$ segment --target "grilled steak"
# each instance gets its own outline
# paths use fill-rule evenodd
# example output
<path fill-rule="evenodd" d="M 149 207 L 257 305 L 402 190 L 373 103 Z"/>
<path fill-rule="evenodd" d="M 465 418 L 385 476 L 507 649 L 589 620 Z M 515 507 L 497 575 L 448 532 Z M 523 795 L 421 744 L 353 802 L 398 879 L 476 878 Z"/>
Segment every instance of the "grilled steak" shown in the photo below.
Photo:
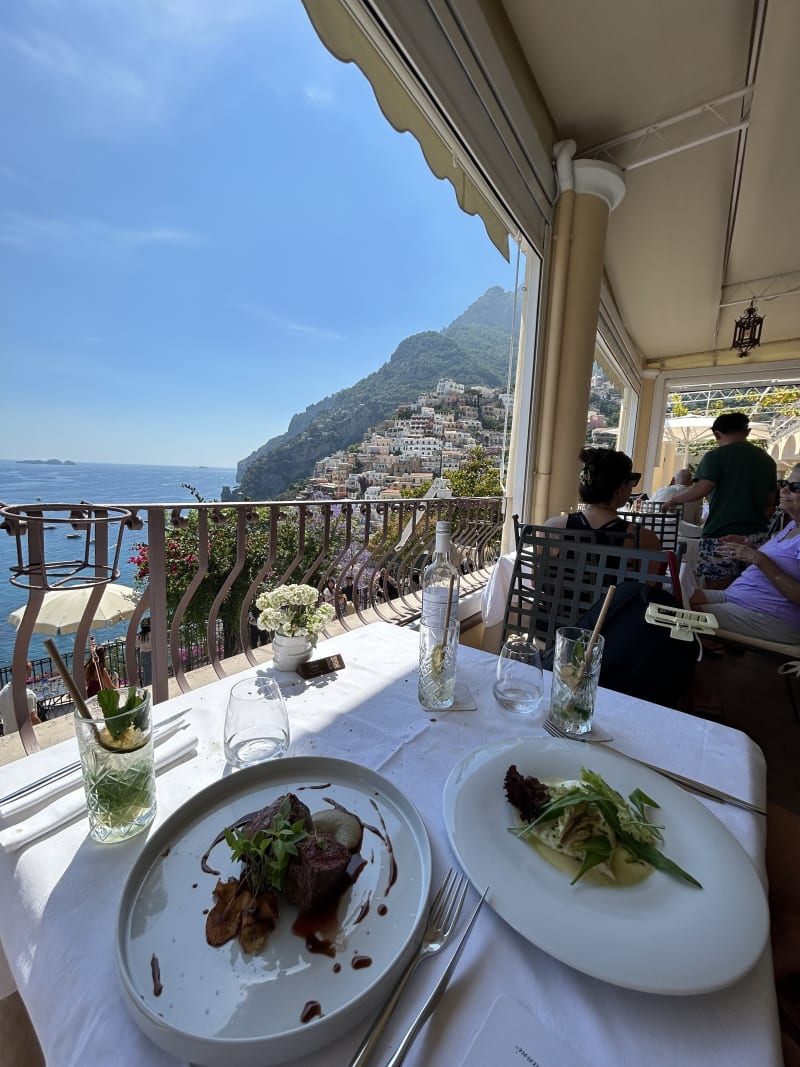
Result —
<path fill-rule="evenodd" d="M 298 854 L 288 866 L 283 892 L 289 902 L 295 904 L 301 913 L 309 911 L 326 900 L 338 889 L 351 859 L 351 852 L 332 837 L 325 835 L 311 835 L 297 845 Z"/>
<path fill-rule="evenodd" d="M 311 833 L 313 829 L 313 824 L 309 808 L 293 793 L 288 793 L 280 796 L 272 803 L 254 814 L 245 828 L 246 834 L 252 838 L 258 830 L 267 828 L 278 813 L 287 796 L 290 802 L 289 812 L 286 817 L 290 825 L 301 820 L 304 824 L 304 829 Z"/>

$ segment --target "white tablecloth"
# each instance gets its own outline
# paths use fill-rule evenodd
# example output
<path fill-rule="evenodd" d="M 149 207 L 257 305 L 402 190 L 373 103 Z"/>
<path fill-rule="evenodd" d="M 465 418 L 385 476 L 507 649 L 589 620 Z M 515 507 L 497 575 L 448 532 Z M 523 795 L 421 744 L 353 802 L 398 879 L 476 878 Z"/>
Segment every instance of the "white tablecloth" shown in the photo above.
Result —
<path fill-rule="evenodd" d="M 537 1017 L 590 1064 L 770 1067 L 781 1063 L 776 1006 L 769 949 L 749 975 L 727 990 L 703 996 L 679 998 L 646 995 L 620 989 L 573 971 L 525 941 L 485 907 L 442 1005 L 418 1039 L 406 1062 L 417 1067 L 460 1063 L 498 994 L 508 993 L 525 1002 Z M 51 1067 L 175 1067 L 176 1060 L 150 1044 L 130 1019 L 118 992 L 113 950 L 114 919 L 120 886 L 143 841 L 107 847 L 90 843 L 84 818 L 14 854 L 0 854 L 0 941 Z M 542 728 L 501 711 L 491 694 L 495 657 L 462 646 L 459 653 L 459 677 L 476 697 L 477 712 L 425 713 L 416 699 L 417 635 L 385 624 L 377 624 L 325 642 L 320 653 L 342 652 L 347 668 L 310 684 L 280 673 L 293 731 L 291 755 L 319 754 L 362 762 L 383 774 L 411 796 L 426 820 L 432 846 L 435 885 L 453 861 L 443 825 L 441 798 L 446 775 L 462 756 L 486 743 L 527 733 L 546 736 Z M 765 765 L 761 751 L 741 732 L 606 691 L 600 691 L 597 716 L 622 748 L 764 805 Z M 192 725 L 201 739 L 197 756 L 158 777 L 158 822 L 223 772 L 221 730 L 230 678 L 157 707 L 158 718 L 189 706 Z M 405 993 L 376 1062 L 382 1063 L 443 967 L 447 953 L 422 965 Z M 765 818 L 711 802 L 707 805 L 741 843 L 763 879 Z M 3 794 L 74 754 L 74 742 L 3 767 Z M 302 1062 L 310 1067 L 347 1065 L 364 1031 L 360 1029 Z"/>

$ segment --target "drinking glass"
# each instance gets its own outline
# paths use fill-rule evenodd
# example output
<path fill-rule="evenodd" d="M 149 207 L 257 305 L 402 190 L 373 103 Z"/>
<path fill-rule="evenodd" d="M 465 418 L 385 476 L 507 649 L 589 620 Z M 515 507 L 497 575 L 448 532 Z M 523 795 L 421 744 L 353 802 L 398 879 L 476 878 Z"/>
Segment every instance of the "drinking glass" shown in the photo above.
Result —
<path fill-rule="evenodd" d="M 456 676 L 456 666 L 460 627 L 458 620 L 451 620 L 446 632 L 440 624 L 432 625 L 420 624 L 419 633 L 419 665 L 418 698 L 423 707 L 429 710 L 443 710 L 453 706 Z"/>
<path fill-rule="evenodd" d="M 605 638 L 598 636 L 588 663 L 585 662 L 592 631 L 574 627 L 565 627 L 557 630 L 553 668 L 551 702 L 549 719 L 568 733 L 583 734 L 591 730 Z"/>
<path fill-rule="evenodd" d="M 237 682 L 230 691 L 224 726 L 224 750 L 227 761 L 233 766 L 239 768 L 259 763 L 282 756 L 288 751 L 290 736 L 288 716 L 281 690 L 274 679 L 261 675 Z"/>
<path fill-rule="evenodd" d="M 539 711 L 543 698 L 543 675 L 539 650 L 534 643 L 521 634 L 512 634 L 504 644 L 497 664 L 494 694 L 499 703 L 507 709 L 526 715 L 532 715 Z"/>
<path fill-rule="evenodd" d="M 148 689 L 137 690 L 138 704 L 130 711 L 104 716 L 96 696 L 86 702 L 94 718 L 88 719 L 75 712 L 75 727 L 87 804 L 90 836 L 96 841 L 106 843 L 127 840 L 144 830 L 153 820 L 156 810 L 156 797 L 151 714 L 151 695 Z M 124 706 L 128 690 L 120 690 L 119 703 Z"/>

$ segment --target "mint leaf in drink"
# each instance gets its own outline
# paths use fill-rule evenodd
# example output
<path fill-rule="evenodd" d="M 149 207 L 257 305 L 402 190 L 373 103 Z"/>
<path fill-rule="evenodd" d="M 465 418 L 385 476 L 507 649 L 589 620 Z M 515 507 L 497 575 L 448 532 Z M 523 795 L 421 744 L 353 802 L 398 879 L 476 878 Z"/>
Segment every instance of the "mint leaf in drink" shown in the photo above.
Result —
<path fill-rule="evenodd" d="M 142 696 L 135 686 L 130 686 L 122 707 L 120 707 L 121 691 L 114 689 L 101 689 L 97 694 L 97 700 L 105 721 L 105 727 L 112 740 L 116 741 L 123 737 L 132 726 L 143 732 L 146 726 L 147 716 L 146 696 Z"/>
<path fill-rule="evenodd" d="M 111 717 L 116 715 L 118 711 L 119 697 L 117 690 L 101 689 L 96 695 L 99 706 L 105 718 Z M 113 731 L 111 736 L 116 736 Z"/>
<path fill-rule="evenodd" d="M 122 710 L 125 711 L 129 711 L 140 705 L 141 702 L 138 696 L 136 686 L 130 686 L 128 692 L 125 704 Z"/>

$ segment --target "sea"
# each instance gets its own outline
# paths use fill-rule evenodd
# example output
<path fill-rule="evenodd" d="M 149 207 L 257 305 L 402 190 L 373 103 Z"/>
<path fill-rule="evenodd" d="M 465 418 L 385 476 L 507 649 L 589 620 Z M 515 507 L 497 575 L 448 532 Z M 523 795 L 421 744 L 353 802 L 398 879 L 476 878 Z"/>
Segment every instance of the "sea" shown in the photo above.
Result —
<path fill-rule="evenodd" d="M 96 463 L 54 464 L 27 463 L 11 460 L 0 460 L 0 502 L 5 505 L 20 505 L 36 503 L 76 503 L 83 500 L 98 504 L 121 502 L 134 503 L 193 503 L 195 498 L 183 485 L 192 485 L 205 500 L 220 499 L 223 485 L 235 485 L 237 472 L 229 468 L 158 466 Z M 0 531 L 0 667 L 11 666 L 16 630 L 7 621 L 9 614 L 27 601 L 27 590 L 10 584 L 11 568 L 16 562 L 16 541 L 4 531 Z M 120 557 L 120 583 L 133 586 L 135 567 L 128 559 L 135 554 L 134 545 L 147 539 L 147 525 L 138 531 L 125 530 Z M 47 532 L 47 555 L 52 544 L 54 550 L 66 552 L 70 546 L 82 545 L 82 541 L 68 541 L 65 536 L 72 528 L 59 525 L 56 530 Z M 127 624 L 122 624 L 93 631 L 98 643 L 124 636 Z M 34 660 L 47 655 L 43 642 L 45 636 L 33 634 L 28 659 Z M 58 635 L 53 640 L 62 653 L 72 651 L 75 635 Z M 63 539 L 63 547 L 55 541 Z M 60 554 L 59 559 L 72 558 Z"/>

